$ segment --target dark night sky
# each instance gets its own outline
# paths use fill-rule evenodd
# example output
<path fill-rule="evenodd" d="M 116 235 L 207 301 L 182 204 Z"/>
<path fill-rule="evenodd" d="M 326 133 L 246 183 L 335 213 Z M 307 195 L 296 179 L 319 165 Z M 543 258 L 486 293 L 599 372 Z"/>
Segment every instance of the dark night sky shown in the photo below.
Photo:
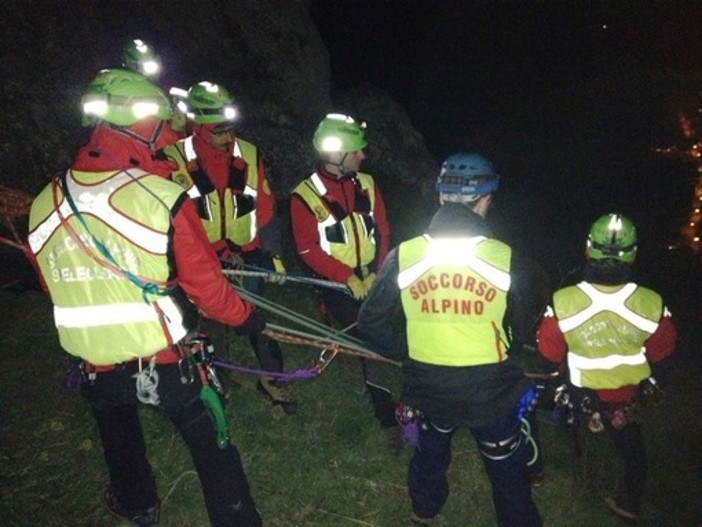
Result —
<path fill-rule="evenodd" d="M 702 2 L 650 2 L 494 1 L 489 2 L 370 0 L 314 0 L 312 12 L 331 55 L 332 82 L 341 89 L 366 81 L 387 90 L 405 109 L 438 163 L 451 152 L 475 149 L 492 159 L 504 180 L 491 220 L 527 245 L 543 244 L 544 252 L 554 258 L 565 250 L 566 266 L 578 261 L 587 227 L 596 216 L 614 209 L 632 216 L 652 250 L 666 245 L 675 238 L 677 227 L 686 214 L 691 197 L 691 178 L 683 166 L 652 155 L 652 147 L 673 142 L 677 137 L 675 98 L 683 74 L 702 73 Z M 687 84 L 689 98 L 700 90 Z"/>

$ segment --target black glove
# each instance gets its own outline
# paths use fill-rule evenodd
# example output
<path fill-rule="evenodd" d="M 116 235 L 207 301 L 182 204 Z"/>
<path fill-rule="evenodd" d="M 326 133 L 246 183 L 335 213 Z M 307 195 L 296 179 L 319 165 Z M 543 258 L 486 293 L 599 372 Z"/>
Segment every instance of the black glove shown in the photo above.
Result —
<path fill-rule="evenodd" d="M 251 313 L 241 325 L 234 327 L 234 332 L 239 336 L 258 334 L 264 330 L 266 326 L 266 321 L 263 315 L 255 309 L 252 309 Z"/>

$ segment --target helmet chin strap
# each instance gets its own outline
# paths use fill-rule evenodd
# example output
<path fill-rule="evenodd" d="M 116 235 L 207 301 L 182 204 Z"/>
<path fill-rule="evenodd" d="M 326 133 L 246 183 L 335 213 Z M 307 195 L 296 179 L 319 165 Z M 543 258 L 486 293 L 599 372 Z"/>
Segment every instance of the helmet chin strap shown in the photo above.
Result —
<path fill-rule="evenodd" d="M 339 163 L 335 163 L 328 160 L 325 162 L 328 164 L 335 167 L 340 173 L 344 177 L 352 177 L 355 175 L 355 171 L 348 171 L 344 170 L 344 166 L 343 165 L 346 158 L 349 152 L 345 152 Z"/>
<path fill-rule="evenodd" d="M 154 127 L 150 138 L 146 139 L 129 128 L 111 125 L 109 126 L 119 133 L 125 135 L 143 145 L 147 147 L 151 152 L 155 152 L 158 139 L 163 130 L 164 122 L 165 121 L 159 120 L 157 125 Z"/>

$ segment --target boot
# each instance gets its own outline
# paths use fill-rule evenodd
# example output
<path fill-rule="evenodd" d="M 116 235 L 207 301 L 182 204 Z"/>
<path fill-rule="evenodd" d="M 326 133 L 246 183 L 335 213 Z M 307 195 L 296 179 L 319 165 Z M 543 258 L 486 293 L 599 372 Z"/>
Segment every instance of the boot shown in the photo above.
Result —
<path fill-rule="evenodd" d="M 290 415 L 296 413 L 297 408 L 297 404 L 292 398 L 285 384 L 281 383 L 270 377 L 261 377 L 258 382 L 257 389 L 269 398 L 275 407 L 282 409 L 285 414 Z"/>

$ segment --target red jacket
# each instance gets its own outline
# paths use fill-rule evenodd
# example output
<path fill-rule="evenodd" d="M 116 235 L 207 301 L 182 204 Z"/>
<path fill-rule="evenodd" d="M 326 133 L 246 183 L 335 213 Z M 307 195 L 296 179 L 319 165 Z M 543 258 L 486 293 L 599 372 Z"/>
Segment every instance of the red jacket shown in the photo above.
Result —
<path fill-rule="evenodd" d="M 290 201 L 290 210 L 293 233 L 298 254 L 303 261 L 314 273 L 328 280 L 340 283 L 346 283 L 354 270 L 326 253 L 321 247 L 317 220 L 314 214 L 300 197 L 293 194 Z M 324 197 L 329 200 L 338 203 L 347 214 L 354 210 L 355 192 L 355 184 L 351 177 L 344 177 L 339 179 L 321 166 L 317 166 L 317 172 L 323 179 L 328 192 Z M 387 255 L 390 244 L 390 231 L 386 216 L 386 211 L 383 199 L 376 181 L 375 190 L 375 201 L 373 215 L 378 241 L 374 272 L 379 268 Z"/>

